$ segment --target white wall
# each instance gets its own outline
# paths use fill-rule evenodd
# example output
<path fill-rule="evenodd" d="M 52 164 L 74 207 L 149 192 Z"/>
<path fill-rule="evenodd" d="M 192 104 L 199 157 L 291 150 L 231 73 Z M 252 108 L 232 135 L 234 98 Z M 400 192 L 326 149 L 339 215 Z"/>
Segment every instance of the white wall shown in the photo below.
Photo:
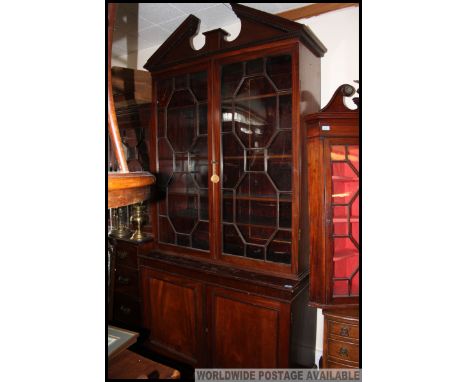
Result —
<path fill-rule="evenodd" d="M 297 21 L 307 25 L 326 47 L 328 51 L 322 59 L 321 76 L 321 106 L 324 108 L 339 85 L 346 83 L 357 86 L 353 81 L 359 79 L 359 7 L 350 7 Z M 155 46 L 127 56 L 113 57 L 111 65 L 126 66 L 141 69 L 148 59 L 156 50 L 160 46 Z M 316 353 L 315 357 L 317 365 L 323 350 L 323 315 L 319 308 L 317 312 L 316 341 Z M 227 26 L 220 26 L 232 35 L 227 39 L 232 40 L 240 33 L 240 22 Z M 201 33 L 193 38 L 194 47 L 199 50 L 204 44 L 204 37 Z M 352 108 L 356 108 L 351 100 L 347 100 L 347 105 Z"/>
<path fill-rule="evenodd" d="M 324 108 L 339 85 L 346 83 L 350 84 L 354 86 L 354 80 L 359 80 L 359 7 L 351 7 L 331 12 L 307 19 L 300 20 L 298 21 L 309 26 L 310 28 L 324 44 L 328 50 L 322 59 L 321 78 L 321 103 Z M 347 105 L 354 105 L 352 102 Z"/>

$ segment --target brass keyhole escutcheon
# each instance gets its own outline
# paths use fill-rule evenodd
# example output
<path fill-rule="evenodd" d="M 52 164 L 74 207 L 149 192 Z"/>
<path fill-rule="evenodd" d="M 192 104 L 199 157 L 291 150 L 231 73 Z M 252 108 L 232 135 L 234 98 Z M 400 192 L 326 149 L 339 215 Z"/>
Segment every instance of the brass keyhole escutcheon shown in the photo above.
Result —
<path fill-rule="evenodd" d="M 219 176 L 217 174 L 217 169 L 216 167 L 217 161 L 213 160 L 211 161 L 212 165 L 212 172 L 213 174 L 210 179 L 212 183 L 218 183 L 220 180 Z"/>

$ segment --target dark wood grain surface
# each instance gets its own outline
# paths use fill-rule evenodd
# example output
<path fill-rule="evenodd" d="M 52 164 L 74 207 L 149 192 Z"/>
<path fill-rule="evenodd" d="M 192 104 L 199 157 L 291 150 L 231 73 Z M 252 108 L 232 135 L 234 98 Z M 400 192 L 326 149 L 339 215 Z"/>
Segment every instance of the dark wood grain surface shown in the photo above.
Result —
<path fill-rule="evenodd" d="M 180 379 L 180 373 L 176 370 L 169 367 L 153 361 L 147 358 L 137 354 L 129 350 L 126 350 L 109 362 L 107 378 L 112 379 Z"/>

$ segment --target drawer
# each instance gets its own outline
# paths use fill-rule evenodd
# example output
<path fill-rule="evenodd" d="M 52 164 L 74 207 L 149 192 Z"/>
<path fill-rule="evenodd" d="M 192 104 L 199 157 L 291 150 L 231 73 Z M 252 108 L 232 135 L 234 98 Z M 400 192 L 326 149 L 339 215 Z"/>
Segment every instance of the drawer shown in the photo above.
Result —
<path fill-rule="evenodd" d="M 138 300 L 136 300 L 128 296 L 117 293 L 114 294 L 113 309 L 114 313 L 113 316 L 113 320 L 133 326 L 140 326 L 140 308 Z"/>
<path fill-rule="evenodd" d="M 334 361 L 335 360 L 328 359 L 325 366 L 327 367 L 325 368 L 336 369 L 350 369 L 359 368 L 358 364 L 353 365 L 349 364 L 342 363 Z"/>
<path fill-rule="evenodd" d="M 359 339 L 359 326 L 346 323 L 329 320 L 328 321 L 328 330 L 330 335 L 333 335 L 343 337 L 347 337 L 353 339 Z"/>
<path fill-rule="evenodd" d="M 114 288 L 114 292 L 130 295 L 137 299 L 138 299 L 138 271 L 132 268 L 118 266 L 115 271 Z"/>
<path fill-rule="evenodd" d="M 354 362 L 359 362 L 359 344 L 356 344 L 343 341 L 334 340 L 329 338 L 328 341 L 328 356 L 333 358 Z"/>
<path fill-rule="evenodd" d="M 116 265 L 123 265 L 132 267 L 137 268 L 137 247 L 133 245 L 121 242 L 118 242 L 115 247 L 115 257 Z"/>

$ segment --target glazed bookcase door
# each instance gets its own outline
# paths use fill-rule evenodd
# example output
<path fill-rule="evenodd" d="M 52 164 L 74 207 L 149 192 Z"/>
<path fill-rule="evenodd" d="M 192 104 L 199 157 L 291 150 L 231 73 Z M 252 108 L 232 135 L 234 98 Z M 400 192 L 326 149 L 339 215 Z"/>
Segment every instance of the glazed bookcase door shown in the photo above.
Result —
<path fill-rule="evenodd" d="M 293 147 L 292 96 L 293 90 L 292 53 L 275 53 L 240 61 L 221 63 L 219 68 L 221 85 L 220 94 L 220 146 L 221 252 L 224 259 L 242 258 L 255 261 L 260 265 L 266 263 L 291 267 L 292 257 Z"/>
<path fill-rule="evenodd" d="M 157 147 L 159 187 L 161 192 L 161 200 L 156 204 L 158 220 L 157 241 L 162 244 L 194 249 L 208 252 L 210 248 L 209 231 L 208 168 L 208 119 L 207 115 L 208 101 L 208 82 L 206 69 L 189 73 L 179 73 L 175 75 L 158 78 L 156 82 L 157 103 L 156 107 L 157 119 L 157 132 L 156 143 Z"/>
<path fill-rule="evenodd" d="M 328 203 L 328 223 L 329 249 L 330 253 L 329 260 L 330 270 L 329 275 L 330 294 L 334 303 L 359 298 L 360 243 L 359 224 L 360 217 L 359 202 L 360 193 L 359 186 L 359 176 L 360 172 L 359 159 L 359 141 L 345 140 L 331 140 L 325 154 L 330 170 L 327 195 Z"/>

